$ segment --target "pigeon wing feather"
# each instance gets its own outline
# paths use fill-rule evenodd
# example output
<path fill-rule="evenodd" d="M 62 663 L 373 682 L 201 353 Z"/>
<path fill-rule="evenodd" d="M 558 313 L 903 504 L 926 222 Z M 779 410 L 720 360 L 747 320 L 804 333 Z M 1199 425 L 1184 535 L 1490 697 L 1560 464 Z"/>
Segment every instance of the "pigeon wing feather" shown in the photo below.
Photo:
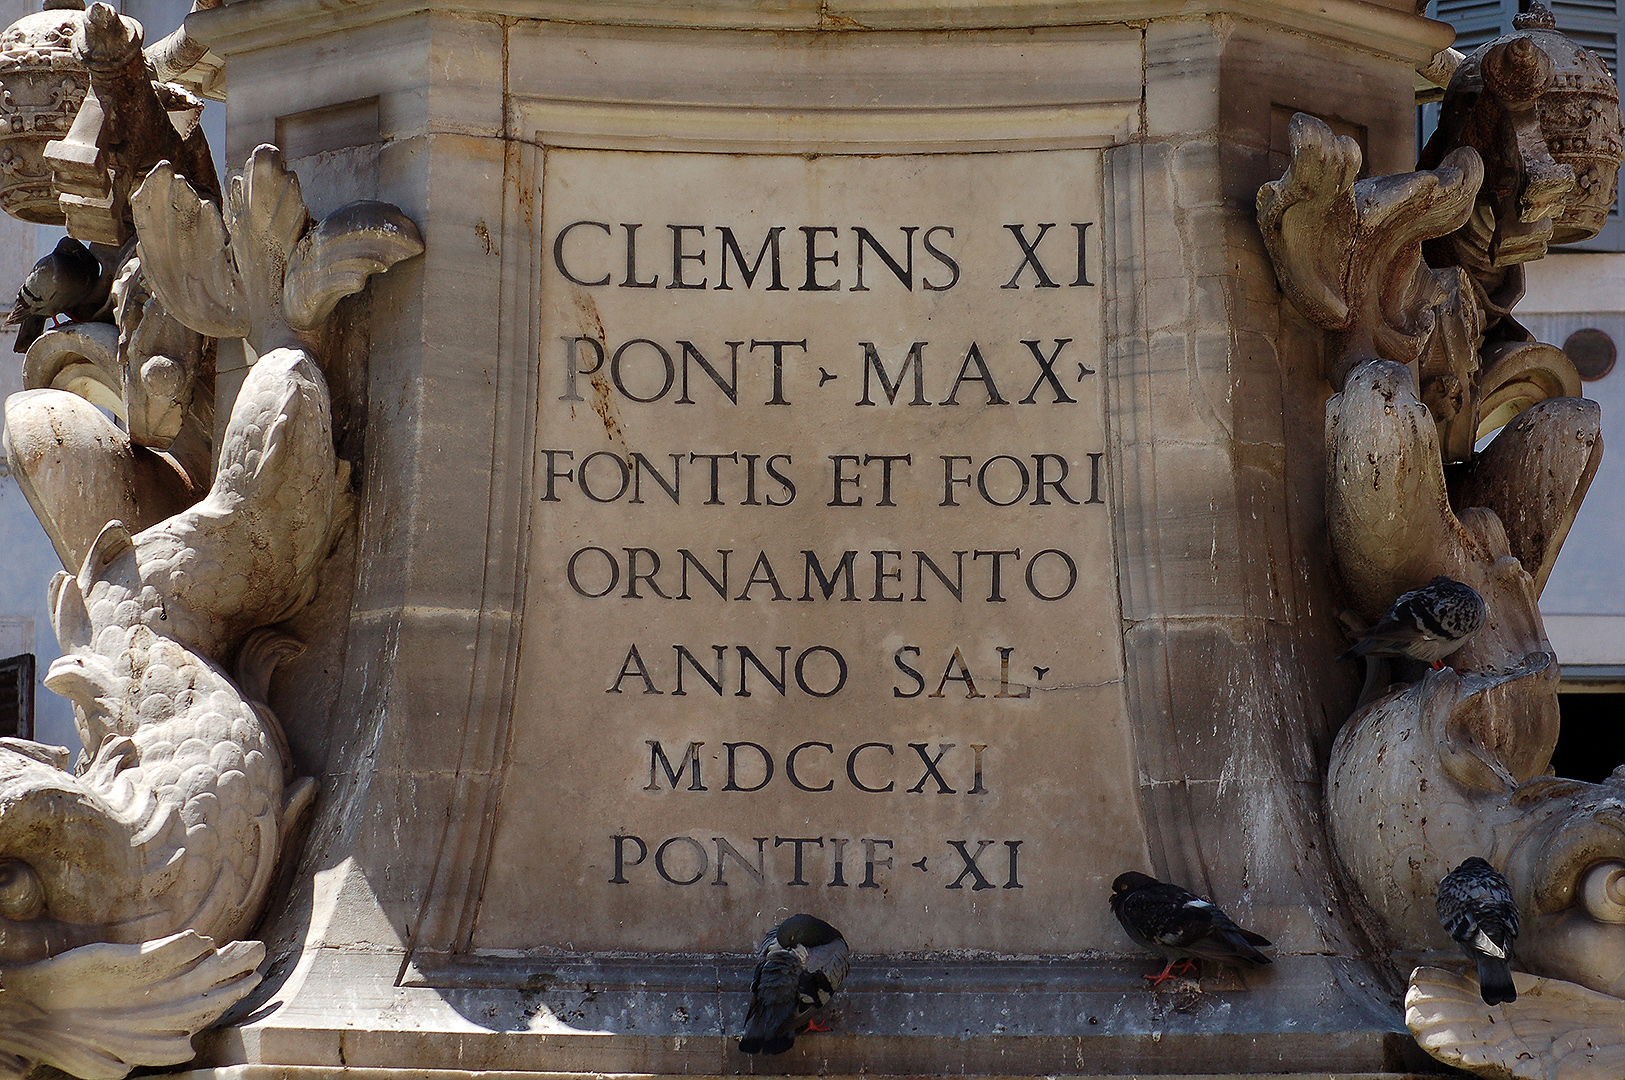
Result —
<path fill-rule="evenodd" d="M 838 991 L 843 984 L 849 969 L 849 947 L 844 939 L 839 938 L 832 942 L 810 948 L 807 955 L 806 966 L 808 970 L 823 974 L 831 986 L 832 991 Z"/>
<path fill-rule="evenodd" d="M 800 985 L 804 971 L 801 957 L 794 949 L 776 949 L 758 964 L 752 986 L 751 1002 L 747 1013 L 745 1029 L 740 1041 L 741 1052 L 780 1054 L 793 1046 L 795 1021 L 800 999 Z"/>

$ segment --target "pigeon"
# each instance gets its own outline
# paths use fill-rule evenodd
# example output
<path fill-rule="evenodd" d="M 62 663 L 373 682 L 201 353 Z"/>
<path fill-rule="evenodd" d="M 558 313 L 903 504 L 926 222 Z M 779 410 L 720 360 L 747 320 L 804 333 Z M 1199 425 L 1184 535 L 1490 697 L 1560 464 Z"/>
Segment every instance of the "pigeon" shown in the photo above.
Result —
<path fill-rule="evenodd" d="M 52 252 L 36 262 L 23 283 L 13 307 L 3 325 L 18 325 L 14 351 L 25 352 L 44 331 L 46 319 L 65 313 L 77 321 L 92 317 L 106 298 L 101 286 L 102 266 L 96 256 L 81 242 L 70 237 L 63 237 Z"/>
<path fill-rule="evenodd" d="M 848 946 L 840 931 L 816 917 L 804 913 L 791 916 L 770 931 L 760 946 L 758 962 L 751 985 L 751 999 L 739 1048 L 744 1053 L 782 1054 L 792 1047 L 796 1035 L 807 1029 L 812 1016 L 824 1008 L 843 984 L 849 967 Z"/>
<path fill-rule="evenodd" d="M 1271 964 L 1270 958 L 1257 950 L 1259 946 L 1270 946 L 1270 940 L 1239 927 L 1218 907 L 1179 886 L 1162 882 L 1136 871 L 1120 874 L 1112 884 L 1111 908 L 1131 939 L 1168 960 L 1162 973 L 1144 976 L 1156 986 L 1173 976 L 1174 963 L 1182 961 L 1182 975 L 1194 969 L 1197 958 L 1233 966 L 1257 966 Z"/>
<path fill-rule="evenodd" d="M 1482 1000 L 1489 1005 L 1515 1001 L 1517 996 L 1509 966 L 1513 942 L 1519 931 L 1519 914 L 1508 880 L 1484 859 L 1475 856 L 1467 859 L 1442 879 L 1438 887 L 1436 906 L 1440 923 L 1476 966 Z"/>
<path fill-rule="evenodd" d="M 1435 671 L 1443 667 L 1443 658 L 1461 647 L 1485 622 L 1487 611 L 1484 600 L 1469 586 L 1442 575 L 1434 578 L 1428 585 L 1401 595 L 1380 621 L 1366 632 L 1358 643 L 1338 658 L 1342 660 L 1360 656 L 1403 656 L 1428 662 Z"/>

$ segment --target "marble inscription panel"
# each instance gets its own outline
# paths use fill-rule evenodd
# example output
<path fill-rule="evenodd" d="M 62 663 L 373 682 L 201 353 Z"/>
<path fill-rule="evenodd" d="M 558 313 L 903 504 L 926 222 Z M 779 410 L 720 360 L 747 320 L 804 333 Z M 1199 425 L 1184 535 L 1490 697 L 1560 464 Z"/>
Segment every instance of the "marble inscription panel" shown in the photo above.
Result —
<path fill-rule="evenodd" d="M 543 316 L 535 492 L 518 702 L 489 874 L 472 940 L 475 949 L 746 949 L 778 915 L 810 910 L 843 927 L 859 952 L 966 949 L 1049 954 L 1122 946 L 1105 902 L 1111 877 L 1144 858 L 1126 719 L 1103 402 L 1099 239 L 1103 209 L 1097 150 L 911 156 L 756 156 L 549 149 L 543 164 L 538 300 Z"/>

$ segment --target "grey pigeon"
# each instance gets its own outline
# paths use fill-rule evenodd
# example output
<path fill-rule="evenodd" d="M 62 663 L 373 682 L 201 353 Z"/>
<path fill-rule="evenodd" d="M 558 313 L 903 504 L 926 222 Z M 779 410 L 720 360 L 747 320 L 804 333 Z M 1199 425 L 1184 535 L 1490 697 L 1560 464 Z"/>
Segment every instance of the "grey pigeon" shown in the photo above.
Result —
<path fill-rule="evenodd" d="M 1270 940 L 1238 926 L 1214 904 L 1177 885 L 1164 883 L 1140 872 L 1125 872 L 1113 881 L 1110 907 L 1132 940 L 1168 960 L 1162 972 L 1144 977 L 1157 985 L 1173 976 L 1175 962 L 1183 962 L 1183 975 L 1193 969 L 1198 958 L 1232 966 L 1262 966 L 1273 962 L 1256 947 L 1271 945 Z"/>
<path fill-rule="evenodd" d="M 1440 881 L 1435 905 L 1440 923 L 1476 966 L 1482 1000 L 1489 1005 L 1515 1001 L 1517 997 L 1509 965 L 1519 928 L 1519 913 L 1508 880 L 1483 858 L 1469 857 Z"/>
<path fill-rule="evenodd" d="M 819 918 L 803 913 L 789 917 L 773 929 L 762 942 L 751 988 L 751 998 L 739 1047 L 743 1053 L 781 1054 L 791 1049 L 796 1035 L 805 1030 L 817 1012 L 823 1009 L 843 985 L 848 969 L 848 945 L 839 931 Z"/>
<path fill-rule="evenodd" d="M 1402 594 L 1379 622 L 1365 633 L 1357 644 L 1340 656 L 1339 660 L 1362 656 L 1402 656 L 1428 662 L 1435 671 L 1443 667 L 1443 658 L 1461 647 L 1485 622 L 1487 611 L 1484 600 L 1469 586 L 1442 575 L 1435 577 L 1428 585 Z"/>
<path fill-rule="evenodd" d="M 102 265 L 94 254 L 79 241 L 70 237 L 63 237 L 52 252 L 37 261 L 27 276 L 4 326 L 19 326 L 13 351 L 24 352 L 44 332 L 46 320 L 60 314 L 67 314 L 76 321 L 91 318 L 106 298 L 102 286 Z"/>

